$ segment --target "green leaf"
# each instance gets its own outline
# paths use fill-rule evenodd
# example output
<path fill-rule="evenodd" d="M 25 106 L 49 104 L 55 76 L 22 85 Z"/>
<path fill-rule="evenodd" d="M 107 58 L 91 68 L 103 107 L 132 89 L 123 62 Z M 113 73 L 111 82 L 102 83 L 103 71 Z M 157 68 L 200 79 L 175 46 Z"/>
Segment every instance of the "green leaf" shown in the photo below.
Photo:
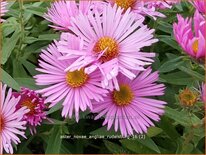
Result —
<path fill-rule="evenodd" d="M 29 88 L 35 90 L 39 89 L 39 87 L 35 84 L 35 80 L 32 78 L 14 78 L 21 86 Z"/>
<path fill-rule="evenodd" d="M 174 120 L 178 123 L 184 126 L 190 126 L 197 123 L 200 124 L 201 122 L 201 121 L 198 117 L 193 114 L 192 115 L 191 113 L 189 118 L 189 113 L 186 111 L 182 111 L 180 112 L 176 110 L 169 107 L 165 107 L 165 116 L 166 116 Z"/>
<path fill-rule="evenodd" d="M 171 47 L 179 51 L 181 51 L 181 49 L 175 40 L 171 38 L 173 37 L 170 36 L 162 35 L 158 35 L 160 36 L 156 36 L 160 39 L 159 40 L 165 43 Z"/>
<path fill-rule="evenodd" d="M 147 136 L 145 136 L 145 139 L 137 139 L 137 141 L 150 149 L 158 153 L 160 153 L 160 150 L 159 149 L 152 139 Z"/>
<path fill-rule="evenodd" d="M 60 121 L 56 119 L 50 118 L 48 119 L 50 120 L 45 120 L 44 119 L 43 124 L 56 125 L 60 125 L 68 123 L 65 121 Z"/>
<path fill-rule="evenodd" d="M 192 85 L 190 84 L 194 82 L 194 78 L 190 77 L 184 73 L 180 71 L 176 72 L 167 74 L 164 75 L 160 74 L 160 81 L 166 83 L 177 85 Z"/>
<path fill-rule="evenodd" d="M 2 74 L 2 82 L 6 84 L 10 87 L 16 90 L 20 90 L 20 87 L 18 83 L 5 71 L 1 68 L 0 70 Z"/>
<path fill-rule="evenodd" d="M 170 57 L 168 61 L 167 61 L 163 64 L 162 64 L 158 70 L 160 73 L 164 73 L 172 71 L 176 69 L 184 63 L 183 59 L 182 61 L 183 56 L 178 56 L 180 57 L 175 57 L 171 59 Z"/>
<path fill-rule="evenodd" d="M 38 40 L 41 41 L 51 41 L 55 39 L 57 39 L 55 40 L 59 39 L 59 34 L 42 34 L 44 35 L 39 35 Z"/>
<path fill-rule="evenodd" d="M 109 135 L 107 136 L 112 135 L 122 135 L 118 132 L 114 132 L 116 131 L 112 130 L 108 132 L 107 128 L 106 127 L 102 127 L 94 131 L 90 132 L 90 134 L 95 135 L 104 135 L 106 136 Z"/>
<path fill-rule="evenodd" d="M 118 154 L 127 153 L 127 154 L 131 152 L 126 149 L 120 146 L 119 145 L 106 140 L 104 140 L 104 143 L 106 147 L 111 153 Z"/>
<path fill-rule="evenodd" d="M 202 75 L 197 72 L 193 71 L 190 69 L 183 66 L 180 66 L 179 69 L 184 72 L 196 79 L 202 81 L 204 81 L 205 78 L 204 75 Z"/>
<path fill-rule="evenodd" d="M 168 23 L 161 20 L 159 21 L 158 19 L 157 22 L 159 25 L 157 26 L 157 30 L 158 29 L 164 32 L 169 33 L 171 34 L 173 31 L 172 25 Z"/>
<path fill-rule="evenodd" d="M 37 67 L 35 65 L 28 61 L 24 60 L 23 59 L 22 63 L 29 73 L 33 76 L 38 74 L 40 72 L 36 71 L 36 69 Z"/>
<path fill-rule="evenodd" d="M 149 129 L 148 127 L 147 136 L 149 137 L 153 137 L 158 135 L 159 134 L 163 131 L 161 128 L 155 127 L 150 127 Z"/>
<path fill-rule="evenodd" d="M 180 137 L 179 133 L 178 133 L 173 125 L 172 126 L 171 120 L 169 120 L 166 116 L 162 116 L 161 119 L 161 120 L 158 124 L 159 126 L 171 139 L 176 142 L 176 140 Z"/>
<path fill-rule="evenodd" d="M 157 152 L 152 150 L 152 149 L 136 140 L 132 140 L 124 139 L 125 140 L 120 140 L 120 141 L 124 147 L 135 153 L 142 153 L 146 154 L 157 153 Z"/>
<path fill-rule="evenodd" d="M 11 37 L 11 38 L 6 39 L 6 41 L 7 42 L 3 43 L 2 48 L 2 53 L 3 51 L 2 56 L 2 64 L 5 64 L 11 53 L 15 47 L 17 43 L 18 39 L 19 41 L 20 35 L 21 32 L 17 29 L 13 34 Z"/>
<path fill-rule="evenodd" d="M 57 111 L 62 108 L 62 102 L 57 103 L 54 107 L 50 108 L 51 109 L 47 112 L 47 116 L 48 115 Z"/>
<path fill-rule="evenodd" d="M 53 127 L 51 131 L 50 136 L 49 136 L 47 145 L 46 149 L 45 154 L 59 154 L 60 152 L 60 151 L 62 140 L 60 137 L 62 132 L 62 127 L 57 125 Z"/>
<path fill-rule="evenodd" d="M 24 11 L 26 12 L 24 13 L 31 13 L 38 16 L 43 17 L 44 13 L 48 10 L 46 8 L 38 7 L 30 7 Z"/>

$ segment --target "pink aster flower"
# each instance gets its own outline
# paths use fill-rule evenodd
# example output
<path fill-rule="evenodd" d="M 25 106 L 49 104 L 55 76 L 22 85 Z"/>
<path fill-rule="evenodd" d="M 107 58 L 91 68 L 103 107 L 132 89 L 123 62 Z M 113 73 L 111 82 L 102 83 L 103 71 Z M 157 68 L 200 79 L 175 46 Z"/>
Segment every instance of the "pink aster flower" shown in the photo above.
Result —
<path fill-rule="evenodd" d="M 134 134 L 133 130 L 137 133 L 147 133 L 147 128 L 154 125 L 152 121 L 159 121 L 161 116 L 164 112 L 165 102 L 160 100 L 154 99 L 154 97 L 164 95 L 164 90 L 165 88 L 163 84 L 157 84 L 156 82 L 158 79 L 158 72 L 150 73 L 153 71 L 149 68 L 142 72 L 137 72 L 137 77 L 133 80 L 131 80 L 122 75 L 118 75 L 118 82 L 120 86 L 120 91 L 115 90 L 110 92 L 108 96 L 104 101 L 99 103 L 95 102 L 93 104 L 93 113 L 99 113 L 95 118 L 95 120 L 104 117 L 105 119 L 103 125 L 107 125 L 107 129 L 109 131 L 113 124 L 116 133 L 119 129 L 123 136 L 132 135 Z"/>
<path fill-rule="evenodd" d="M 194 58 L 199 59 L 199 58 L 203 58 L 205 57 L 206 45 L 206 35 L 205 37 L 206 31 L 206 21 L 204 17 L 197 11 L 196 11 L 193 19 L 192 18 L 188 18 L 184 19 L 181 15 L 177 15 L 178 21 L 178 22 L 173 24 L 174 33 L 176 40 L 187 54 L 188 54 Z M 194 32 L 193 30 L 193 26 L 194 24 Z"/>
<path fill-rule="evenodd" d="M 71 24 L 71 18 L 76 16 L 79 15 L 80 12 L 86 15 L 91 9 L 97 9 L 102 7 L 97 7 L 101 5 L 101 2 L 93 2 L 90 0 L 85 1 L 81 1 L 78 3 L 74 1 L 67 1 L 61 0 L 63 1 L 57 1 L 51 4 L 51 8 L 48 9 L 48 13 L 46 14 L 45 15 L 45 19 L 55 24 L 50 26 L 58 30 L 62 30 L 66 31 L 70 30 L 68 29 Z"/>
<path fill-rule="evenodd" d="M 12 145 L 13 143 L 17 145 L 17 144 L 21 142 L 18 136 L 21 136 L 25 138 L 25 134 L 24 130 L 27 128 L 25 127 L 26 121 L 23 121 L 22 119 L 25 113 L 26 113 L 30 110 L 25 107 L 19 108 L 21 109 L 16 109 L 16 105 L 17 105 L 20 99 L 20 97 L 16 98 L 12 96 L 12 91 L 11 87 L 8 91 L 7 96 L 6 93 L 6 85 L 3 86 L 3 89 L 2 87 L 2 83 L 0 83 L 1 98 L 0 101 L 0 154 L 3 154 L 3 150 L 4 150 L 8 153 L 14 154 L 13 153 L 13 149 Z"/>
<path fill-rule="evenodd" d="M 182 0 L 146 0 L 148 1 L 145 0 L 145 5 L 149 8 L 153 8 L 153 7 L 157 9 L 171 9 L 175 3 L 176 5 L 178 3 Z"/>
<path fill-rule="evenodd" d="M 76 60 L 67 67 L 65 71 L 71 71 L 78 70 L 81 68 L 85 68 L 85 72 L 89 74 L 97 70 L 100 70 L 103 78 L 102 84 L 103 88 L 108 88 L 113 89 L 113 85 L 118 90 L 118 84 L 116 78 L 119 72 L 132 79 L 137 76 L 131 71 L 140 70 L 144 70 L 144 66 L 152 63 L 153 62 L 152 58 L 156 55 L 154 53 L 140 52 L 140 49 L 144 47 L 149 46 L 158 41 L 158 40 L 153 38 L 154 29 L 150 29 L 145 25 L 143 25 L 143 18 L 136 20 L 133 15 L 129 8 L 123 15 L 123 9 L 114 5 L 114 8 L 109 5 L 103 9 L 105 11 L 100 15 L 96 10 L 95 16 L 90 12 L 87 17 L 81 14 L 77 17 L 72 19 L 73 20 L 72 25 L 70 28 L 80 39 L 80 48 L 77 50 L 72 50 L 65 46 L 69 40 L 62 40 L 58 46 L 58 50 L 61 52 L 66 52 L 68 53 L 61 58 L 64 59 L 68 59 L 78 57 L 78 59 Z"/>
<path fill-rule="evenodd" d="M 4 2 L 0 1 L 0 16 L 1 21 L 3 21 L 1 18 L 1 17 L 5 15 L 5 14 L 8 10 L 7 11 L 6 7 L 8 3 L 4 1 L 2 1 Z"/>
<path fill-rule="evenodd" d="M 206 14 L 206 1 L 204 0 L 191 0 L 191 2 L 196 9 L 201 13 Z"/>
<path fill-rule="evenodd" d="M 40 97 L 39 94 L 35 93 L 36 92 L 27 88 L 21 88 L 21 91 L 19 92 L 15 92 L 12 94 L 16 97 L 22 96 L 19 102 L 16 107 L 18 109 L 25 106 L 29 109 L 30 109 L 30 111 L 24 115 L 24 120 L 27 121 L 27 125 L 29 126 L 31 134 L 36 133 L 36 127 L 39 125 L 41 125 L 43 119 L 46 119 L 46 114 L 45 109 L 46 111 L 46 106 L 43 98 Z"/>
<path fill-rule="evenodd" d="M 204 83 L 202 83 L 201 90 L 201 99 L 205 104 L 206 102 L 206 84 Z"/>
<path fill-rule="evenodd" d="M 48 98 L 44 102 L 51 102 L 51 105 L 48 107 L 52 107 L 58 103 L 58 102 L 63 101 L 62 106 L 63 104 L 62 116 L 71 118 L 75 111 L 76 121 L 80 120 L 79 119 L 79 111 L 85 111 L 88 107 L 92 110 L 92 105 L 91 103 L 93 100 L 98 101 L 102 101 L 104 96 L 108 92 L 100 87 L 101 75 L 98 71 L 96 71 L 89 75 L 85 73 L 83 68 L 77 70 L 65 72 L 65 70 L 72 62 L 72 60 L 59 60 L 57 59 L 63 55 L 58 51 L 56 46 L 57 42 L 54 44 L 49 45 L 48 49 L 43 51 L 40 55 L 39 64 L 41 68 L 37 68 L 38 72 L 39 71 L 43 73 L 35 76 L 37 85 L 47 86 L 46 88 L 36 91 L 44 96 Z M 77 41 L 77 43 L 74 42 L 69 45 L 71 45 L 70 49 L 75 48 L 79 48 L 78 43 L 79 45 L 79 40 L 70 34 L 67 34 L 72 38 L 73 41 Z"/>
<path fill-rule="evenodd" d="M 151 7 L 151 3 L 149 7 L 148 4 L 149 6 L 149 2 L 147 2 L 152 0 L 105 0 L 108 2 L 113 5 L 115 4 L 120 7 L 124 9 L 125 11 L 129 8 L 130 8 L 136 17 L 139 18 L 141 14 L 142 15 L 144 16 L 146 15 L 150 16 L 154 18 L 156 21 L 156 17 L 165 17 L 165 15 L 161 13 L 156 10 L 156 7 Z"/>

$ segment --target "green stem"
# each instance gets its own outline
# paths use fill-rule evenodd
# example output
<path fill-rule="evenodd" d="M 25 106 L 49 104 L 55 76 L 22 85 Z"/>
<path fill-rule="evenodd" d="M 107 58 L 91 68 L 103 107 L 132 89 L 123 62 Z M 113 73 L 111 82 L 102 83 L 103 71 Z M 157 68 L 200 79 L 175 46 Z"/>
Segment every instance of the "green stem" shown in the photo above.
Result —
<path fill-rule="evenodd" d="M 23 4 L 24 6 L 23 2 L 24 4 L 23 0 L 18 0 L 19 2 L 19 8 L 20 12 L 19 19 L 20 28 L 21 36 L 19 42 L 19 44 L 17 54 L 17 60 L 18 60 L 22 53 L 22 48 L 24 40 L 24 36 L 25 38 L 24 33 L 24 19 L 23 18 L 24 8 Z"/>

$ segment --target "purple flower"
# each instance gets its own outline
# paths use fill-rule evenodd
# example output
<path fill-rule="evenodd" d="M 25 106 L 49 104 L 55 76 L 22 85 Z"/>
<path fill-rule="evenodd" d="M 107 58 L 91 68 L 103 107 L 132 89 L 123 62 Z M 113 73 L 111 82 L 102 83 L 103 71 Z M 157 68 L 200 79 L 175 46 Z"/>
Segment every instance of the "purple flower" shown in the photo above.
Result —
<path fill-rule="evenodd" d="M 51 102 L 51 105 L 48 107 L 52 107 L 62 100 L 63 101 L 62 106 L 63 104 L 62 116 L 71 118 L 75 111 L 76 121 L 80 120 L 79 119 L 79 111 L 85 111 L 88 107 L 92 110 L 92 100 L 98 101 L 102 101 L 104 96 L 106 95 L 107 91 L 101 88 L 101 74 L 97 71 L 90 74 L 85 73 L 83 67 L 78 70 L 70 71 L 64 71 L 74 60 L 59 60 L 58 58 L 64 56 L 57 49 L 56 44 L 59 44 L 56 42 L 55 44 L 51 44 L 47 49 L 42 51 L 40 55 L 39 64 L 40 68 L 37 68 L 38 71 L 43 72 L 40 74 L 35 76 L 37 85 L 41 85 L 47 87 L 42 89 L 37 91 L 37 92 L 42 94 L 43 96 L 48 98 L 44 102 Z M 78 43 L 79 45 L 79 40 L 70 34 L 68 37 L 73 38 L 71 43 L 66 45 L 71 47 L 69 49 L 75 48 L 73 49 L 79 48 Z"/>
<path fill-rule="evenodd" d="M 42 98 L 34 91 L 27 88 L 21 88 L 21 91 L 19 92 L 15 92 L 12 94 L 16 97 L 18 97 L 20 96 L 21 98 L 16 107 L 18 109 L 25 106 L 26 107 L 30 110 L 29 112 L 24 115 L 24 119 L 27 123 L 28 127 L 29 126 L 31 134 L 36 133 L 36 126 L 41 125 L 43 119 L 46 119 L 46 114 L 45 109 L 46 111 L 46 106 L 43 98 Z"/>
<path fill-rule="evenodd" d="M 156 55 L 154 53 L 140 52 L 140 49 L 144 47 L 149 46 L 158 41 L 158 39 L 154 39 L 153 36 L 154 29 L 150 29 L 145 25 L 143 25 L 143 18 L 138 19 L 138 20 L 134 18 L 134 14 L 129 9 L 123 14 L 123 10 L 115 4 L 113 8 L 109 5 L 104 8 L 104 9 L 102 14 L 99 14 L 97 10 L 94 17 L 93 13 L 89 13 L 87 17 L 81 14 L 72 20 L 72 25 L 70 28 L 79 38 L 81 40 L 80 49 L 76 50 L 72 50 L 65 46 L 69 40 L 62 41 L 58 47 L 59 52 L 67 52 L 67 55 L 63 56 L 63 59 L 70 59 L 75 57 L 78 58 L 74 62 L 67 66 L 66 71 L 73 71 L 81 68 L 85 68 L 85 72 L 89 74 L 97 70 L 101 71 L 102 77 L 102 84 L 103 88 L 108 88 L 113 89 L 113 85 L 117 89 L 119 89 L 116 77 L 120 72 L 131 79 L 135 78 L 137 76 L 132 71 L 139 70 L 145 70 L 144 66 L 152 63 L 153 62 L 152 58 Z"/>
<path fill-rule="evenodd" d="M 71 21 L 72 17 L 75 17 L 81 13 L 86 15 L 91 9 L 96 9 L 97 11 L 100 5 L 101 7 L 101 2 L 94 2 L 89 0 L 85 1 L 79 1 L 81 2 L 77 3 L 74 1 L 57 1 L 51 4 L 51 8 L 48 9 L 48 13 L 45 14 L 45 19 L 55 24 L 50 26 L 58 30 L 62 30 L 67 31 L 69 30 L 69 26 L 71 26 Z"/>
<path fill-rule="evenodd" d="M 6 85 L 3 86 L 3 89 L 2 87 L 2 83 L 0 83 L 0 89 L 1 93 L 0 106 L 0 154 L 3 154 L 3 150 L 4 150 L 8 153 L 13 154 L 13 147 L 12 145 L 13 143 L 17 145 L 17 144 L 21 142 L 18 136 L 20 135 L 21 136 L 25 138 L 25 131 L 23 131 L 27 128 L 25 127 L 26 121 L 23 120 L 23 116 L 30 111 L 26 107 L 22 107 L 18 109 L 16 109 L 16 105 L 17 105 L 21 97 L 16 98 L 12 96 L 12 91 L 11 87 L 8 91 L 7 96 L 6 93 Z"/>
<path fill-rule="evenodd" d="M 184 19 L 181 15 L 177 15 L 178 21 L 178 22 L 173 24 L 174 33 L 176 40 L 187 54 L 188 54 L 192 57 L 198 59 L 203 58 L 205 57 L 206 45 L 206 35 L 205 37 L 206 31 L 206 21 L 204 17 L 197 11 L 196 11 L 193 19 L 192 18 L 188 18 Z M 191 25 L 194 25 L 194 32 L 193 30 L 193 26 Z"/>
<path fill-rule="evenodd" d="M 160 121 L 160 115 L 164 114 L 164 109 L 166 102 L 154 99 L 155 96 L 159 96 L 164 95 L 164 90 L 165 88 L 163 84 L 157 84 L 156 82 L 158 79 L 158 72 L 150 73 L 153 71 L 149 68 L 142 72 L 137 72 L 137 77 L 133 80 L 131 80 L 122 75 L 122 74 L 117 77 L 120 88 L 120 91 L 115 90 L 111 91 L 108 96 L 104 101 L 100 102 L 94 102 L 93 106 L 94 108 L 92 112 L 99 113 L 94 119 L 98 119 L 105 116 L 105 121 L 104 119 L 103 125 L 107 125 L 107 131 L 114 125 L 115 132 L 119 130 L 123 136 L 132 135 L 134 134 L 133 130 L 137 133 L 147 133 L 147 128 L 154 125 L 152 121 Z"/>

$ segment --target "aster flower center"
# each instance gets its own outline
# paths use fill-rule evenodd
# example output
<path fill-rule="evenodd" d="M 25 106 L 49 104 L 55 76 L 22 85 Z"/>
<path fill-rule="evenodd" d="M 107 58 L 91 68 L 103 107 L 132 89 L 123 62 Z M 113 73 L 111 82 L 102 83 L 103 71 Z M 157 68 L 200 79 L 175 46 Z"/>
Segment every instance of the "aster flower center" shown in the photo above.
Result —
<path fill-rule="evenodd" d="M 185 89 L 179 94 L 179 98 L 181 103 L 186 106 L 192 106 L 196 103 L 198 98 L 198 94 L 194 92 L 187 88 Z"/>
<path fill-rule="evenodd" d="M 88 79 L 88 75 L 84 72 L 84 69 L 79 69 L 81 70 L 77 70 L 72 72 L 67 72 L 66 76 L 66 80 L 67 84 L 74 88 L 80 87 L 84 85 Z"/>
<path fill-rule="evenodd" d="M 1 113 L 0 116 L 0 132 L 1 134 L 5 126 L 5 121 Z"/>
<path fill-rule="evenodd" d="M 114 103 L 119 106 L 125 106 L 130 104 L 134 97 L 134 95 L 131 89 L 128 85 L 124 84 L 122 84 L 120 85 L 120 89 L 119 91 L 115 90 L 114 90 L 112 95 Z"/>
<path fill-rule="evenodd" d="M 122 8 L 124 8 L 126 10 L 130 7 L 132 7 L 136 1 L 137 0 L 115 0 L 115 3 Z"/>
<path fill-rule="evenodd" d="M 199 43 L 198 40 L 195 40 L 192 46 L 192 48 L 195 54 L 197 54 L 198 50 Z"/>
<path fill-rule="evenodd" d="M 107 37 L 103 37 L 99 39 L 96 43 L 93 49 L 94 52 L 99 54 L 100 53 L 106 49 L 105 53 L 101 56 L 100 61 L 105 62 L 106 62 L 113 59 L 113 58 L 117 57 L 119 53 L 119 49 L 118 44 L 113 38 Z"/>
<path fill-rule="evenodd" d="M 31 99 L 25 99 L 21 104 L 22 107 L 26 106 L 29 110 L 30 110 L 28 114 L 32 114 L 31 115 L 35 113 L 35 109 L 36 105 L 37 104 L 33 103 Z"/>

